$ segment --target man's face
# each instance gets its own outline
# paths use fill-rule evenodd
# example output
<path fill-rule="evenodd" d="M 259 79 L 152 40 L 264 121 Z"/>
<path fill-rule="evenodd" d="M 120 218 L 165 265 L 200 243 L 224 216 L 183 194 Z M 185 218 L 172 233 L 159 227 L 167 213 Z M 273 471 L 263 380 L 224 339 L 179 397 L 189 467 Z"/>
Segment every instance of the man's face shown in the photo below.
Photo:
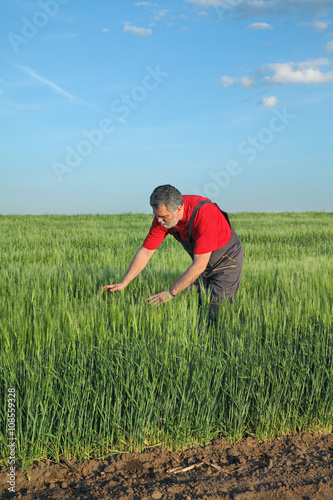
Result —
<path fill-rule="evenodd" d="M 172 212 L 167 209 L 165 205 L 163 205 L 159 208 L 153 210 L 154 215 L 156 216 L 158 221 L 163 227 L 167 228 L 171 228 L 175 226 L 178 222 L 180 219 L 180 213 L 181 209 L 180 205 L 176 210 L 177 211 Z"/>

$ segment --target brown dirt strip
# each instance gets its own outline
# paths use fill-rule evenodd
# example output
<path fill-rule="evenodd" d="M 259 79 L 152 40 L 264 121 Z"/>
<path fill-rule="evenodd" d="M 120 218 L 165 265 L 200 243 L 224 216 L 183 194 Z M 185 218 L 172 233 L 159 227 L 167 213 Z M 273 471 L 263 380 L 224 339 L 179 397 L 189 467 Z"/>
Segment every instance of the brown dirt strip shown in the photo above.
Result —
<path fill-rule="evenodd" d="M 188 500 L 196 499 L 255 500 L 333 500 L 333 434 L 324 435 L 316 434 L 301 434 L 293 436 L 286 436 L 273 441 L 261 442 L 253 438 L 247 438 L 235 444 L 219 439 L 204 447 L 197 447 L 177 452 L 156 448 L 139 453 L 115 455 L 107 460 L 98 461 L 92 460 L 81 462 L 62 460 L 58 463 L 47 461 L 34 463 L 25 474 L 17 470 L 16 479 L 16 493 L 9 493 L 6 485 L 8 469 L 4 467 L 0 472 L 0 498 L 34 499 L 43 500 L 49 499 L 84 500 L 110 499 L 129 500 L 167 499 Z"/>

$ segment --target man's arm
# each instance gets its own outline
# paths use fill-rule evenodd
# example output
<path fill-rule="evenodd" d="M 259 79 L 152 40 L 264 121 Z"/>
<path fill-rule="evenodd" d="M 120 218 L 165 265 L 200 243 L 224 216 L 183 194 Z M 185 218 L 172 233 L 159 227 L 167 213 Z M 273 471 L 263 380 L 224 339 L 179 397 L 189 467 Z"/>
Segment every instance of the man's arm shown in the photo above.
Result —
<path fill-rule="evenodd" d="M 122 281 L 120 283 L 108 285 L 103 287 L 102 291 L 108 290 L 110 292 L 118 291 L 124 289 L 135 277 L 139 275 L 146 266 L 151 258 L 155 251 L 156 250 L 151 250 L 147 249 L 142 246 L 138 251 L 134 257 L 126 274 Z"/>
<path fill-rule="evenodd" d="M 200 254 L 194 255 L 194 259 L 192 264 L 178 280 L 171 286 L 170 291 L 172 295 L 176 295 L 185 289 L 195 281 L 202 273 L 206 268 L 208 264 L 211 254 L 211 252 L 204 254 Z"/>
<path fill-rule="evenodd" d="M 171 287 L 169 291 L 164 291 L 154 295 L 146 299 L 155 306 L 157 306 L 172 299 L 176 295 L 185 289 L 195 281 L 202 273 L 206 268 L 208 264 L 211 254 L 211 252 L 204 254 L 195 254 L 193 262 L 185 272 Z"/>

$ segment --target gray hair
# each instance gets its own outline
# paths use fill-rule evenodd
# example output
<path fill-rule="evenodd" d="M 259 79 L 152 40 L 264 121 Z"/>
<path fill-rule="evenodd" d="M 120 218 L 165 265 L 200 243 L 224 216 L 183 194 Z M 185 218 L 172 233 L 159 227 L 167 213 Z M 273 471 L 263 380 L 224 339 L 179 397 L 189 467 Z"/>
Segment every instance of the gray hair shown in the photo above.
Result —
<path fill-rule="evenodd" d="M 150 197 L 150 204 L 153 209 L 157 209 L 164 205 L 169 211 L 173 212 L 179 207 L 177 206 L 182 206 L 184 202 L 181 194 L 179 190 L 172 186 L 168 184 L 167 185 L 163 185 L 156 187 Z"/>

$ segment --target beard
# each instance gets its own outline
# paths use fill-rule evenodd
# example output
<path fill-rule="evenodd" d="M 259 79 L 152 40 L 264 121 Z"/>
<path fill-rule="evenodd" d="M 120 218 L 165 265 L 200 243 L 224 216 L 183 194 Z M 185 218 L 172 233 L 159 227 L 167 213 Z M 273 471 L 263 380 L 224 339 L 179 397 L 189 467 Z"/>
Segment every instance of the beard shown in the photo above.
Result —
<path fill-rule="evenodd" d="M 172 221 L 169 222 L 161 221 L 161 225 L 165 228 L 171 228 L 175 226 L 179 222 L 180 218 L 173 216 Z"/>

